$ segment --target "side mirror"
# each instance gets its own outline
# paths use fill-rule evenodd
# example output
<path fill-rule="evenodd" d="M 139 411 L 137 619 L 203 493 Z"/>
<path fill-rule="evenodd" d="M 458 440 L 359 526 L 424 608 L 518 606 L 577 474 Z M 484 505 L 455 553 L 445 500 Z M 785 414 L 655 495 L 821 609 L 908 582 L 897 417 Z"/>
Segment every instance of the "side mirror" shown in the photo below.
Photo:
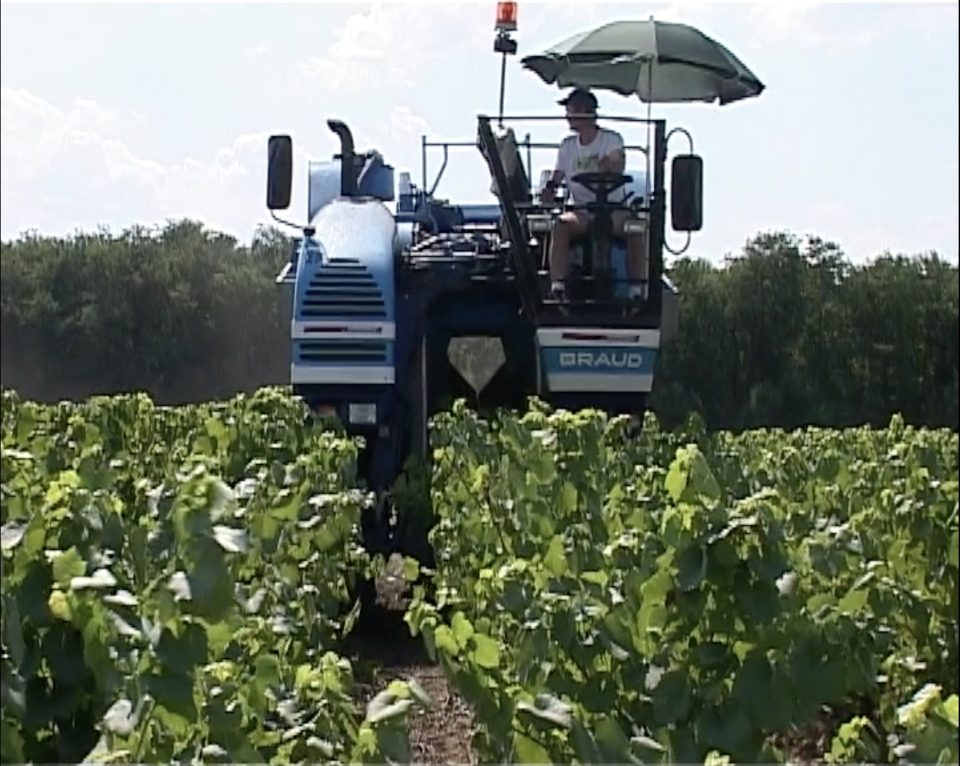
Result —
<path fill-rule="evenodd" d="M 672 163 L 671 182 L 671 220 L 674 231 L 699 231 L 702 226 L 703 165 L 702 158 L 696 155 L 689 154 L 675 157 Z"/>
<path fill-rule="evenodd" d="M 292 148 L 292 139 L 285 135 L 270 136 L 268 143 L 268 166 L 267 207 L 271 210 L 278 210 L 285 209 L 289 206 L 291 198 L 293 153 Z"/>

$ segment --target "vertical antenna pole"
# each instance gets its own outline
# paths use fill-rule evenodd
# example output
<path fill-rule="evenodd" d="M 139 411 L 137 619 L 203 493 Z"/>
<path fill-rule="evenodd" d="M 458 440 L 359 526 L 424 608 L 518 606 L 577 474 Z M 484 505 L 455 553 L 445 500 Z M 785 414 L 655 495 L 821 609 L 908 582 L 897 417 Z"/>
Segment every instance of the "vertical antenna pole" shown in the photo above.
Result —
<path fill-rule="evenodd" d="M 504 100 L 505 96 L 505 80 L 506 72 L 507 54 L 505 50 L 502 54 L 502 58 L 500 80 L 499 105 L 498 122 L 501 127 L 503 126 Z"/>
<path fill-rule="evenodd" d="M 517 54 L 517 42 L 510 36 L 510 32 L 517 31 L 517 4 L 515 0 L 500 0 L 497 4 L 496 22 L 494 28 L 497 33 L 494 44 L 494 51 L 502 54 L 500 82 L 498 122 L 499 127 L 503 127 L 506 70 L 507 56 Z"/>

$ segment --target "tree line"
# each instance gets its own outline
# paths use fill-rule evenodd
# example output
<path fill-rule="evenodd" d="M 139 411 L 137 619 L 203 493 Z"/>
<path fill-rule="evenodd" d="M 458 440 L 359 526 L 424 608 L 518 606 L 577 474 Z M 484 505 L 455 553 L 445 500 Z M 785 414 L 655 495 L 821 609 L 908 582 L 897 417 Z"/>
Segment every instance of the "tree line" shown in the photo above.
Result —
<path fill-rule="evenodd" d="M 678 258 L 669 265 L 669 276 L 680 292 L 680 334 L 661 354 L 651 408 L 665 424 L 677 424 L 693 414 L 711 428 L 884 425 L 896 411 L 917 425 L 958 427 L 958 348 L 960 344 L 960 292 L 957 267 L 934 254 L 879 256 L 864 264 L 851 264 L 837 244 L 813 237 L 801 239 L 787 231 L 758 234 L 719 266 L 701 258 Z M 290 256 L 291 239 L 273 227 L 259 230 L 249 247 L 193 221 L 177 221 L 156 232 L 136 226 L 117 235 L 105 230 L 60 238 L 30 234 L 0 245 L 0 384 L 32 399 L 51 401 L 136 390 L 146 391 L 158 402 L 172 404 L 218 398 L 270 384 L 286 384 L 289 371 L 289 320 L 275 276 Z"/>

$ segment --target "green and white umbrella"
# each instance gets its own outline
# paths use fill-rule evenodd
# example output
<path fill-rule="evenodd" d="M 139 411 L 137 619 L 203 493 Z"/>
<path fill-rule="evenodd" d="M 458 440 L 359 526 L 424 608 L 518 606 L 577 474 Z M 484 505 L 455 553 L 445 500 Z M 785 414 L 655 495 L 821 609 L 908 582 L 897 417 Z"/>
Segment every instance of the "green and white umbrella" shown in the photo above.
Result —
<path fill-rule="evenodd" d="M 693 27 L 650 19 L 613 22 L 573 36 L 538 54 L 525 57 L 521 65 L 533 71 L 546 82 L 562 88 L 581 87 L 614 91 L 626 96 L 635 94 L 646 103 L 715 102 L 725 104 L 760 94 L 765 87 L 757 77 L 725 47 Z"/>

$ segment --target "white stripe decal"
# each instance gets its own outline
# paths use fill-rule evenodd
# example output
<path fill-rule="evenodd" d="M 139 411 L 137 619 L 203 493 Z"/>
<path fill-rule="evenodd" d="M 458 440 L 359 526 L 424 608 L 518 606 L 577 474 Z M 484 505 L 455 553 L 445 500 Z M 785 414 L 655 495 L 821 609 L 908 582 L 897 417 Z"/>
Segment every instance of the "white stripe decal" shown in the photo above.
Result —
<path fill-rule="evenodd" d="M 310 366 L 293 364 L 291 368 L 291 384 L 393 384 L 395 380 L 395 371 L 393 367 L 385 366 L 342 366 L 338 367 L 328 366 Z"/>
<path fill-rule="evenodd" d="M 660 331 L 651 329 L 550 327 L 537 329 L 537 337 L 540 347 L 563 347 L 616 345 L 639 346 L 650 348 L 659 348 Z"/>
<path fill-rule="evenodd" d="M 645 374 L 641 375 L 619 374 L 575 373 L 548 373 L 547 380 L 549 390 L 553 392 L 570 392 L 574 391 L 591 392 L 651 392 L 653 383 L 653 375 Z"/>
<path fill-rule="evenodd" d="M 355 339 L 359 338 L 384 340 L 391 341 L 395 339 L 395 323 L 389 322 L 343 321 L 324 321 L 294 320 L 291 324 L 291 335 L 294 340 L 303 339 Z"/>

